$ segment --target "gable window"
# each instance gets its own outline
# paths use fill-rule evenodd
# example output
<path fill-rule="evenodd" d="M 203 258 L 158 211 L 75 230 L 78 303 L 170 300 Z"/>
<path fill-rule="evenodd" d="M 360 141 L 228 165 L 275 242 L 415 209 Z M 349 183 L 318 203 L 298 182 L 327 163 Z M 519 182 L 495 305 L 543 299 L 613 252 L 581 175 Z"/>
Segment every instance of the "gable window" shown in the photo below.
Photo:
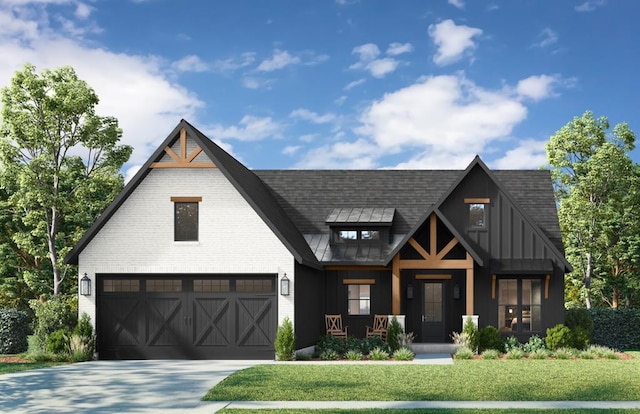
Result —
<path fill-rule="evenodd" d="M 338 233 L 339 239 L 344 241 L 349 240 L 357 240 L 358 236 L 358 232 L 354 230 L 340 230 Z"/>
<path fill-rule="evenodd" d="M 542 294 L 542 279 L 508 278 L 498 280 L 498 326 L 501 331 L 530 332 L 537 332 L 541 331 Z"/>
<path fill-rule="evenodd" d="M 469 228 L 474 229 L 483 229 L 487 228 L 487 215 L 488 205 L 491 201 L 489 199 L 481 198 L 468 198 L 463 201 L 468 205 L 469 211 L 469 220 L 468 224 Z"/>
<path fill-rule="evenodd" d="M 357 230 L 355 229 L 341 229 L 336 231 L 337 241 L 344 242 L 349 242 L 364 241 L 369 242 L 376 241 L 380 241 L 382 231 L 380 230 L 369 228 Z"/>
<path fill-rule="evenodd" d="M 200 197 L 172 197 L 170 201 L 174 202 L 174 241 L 198 241 L 199 229 L 199 202 L 203 199 Z"/>

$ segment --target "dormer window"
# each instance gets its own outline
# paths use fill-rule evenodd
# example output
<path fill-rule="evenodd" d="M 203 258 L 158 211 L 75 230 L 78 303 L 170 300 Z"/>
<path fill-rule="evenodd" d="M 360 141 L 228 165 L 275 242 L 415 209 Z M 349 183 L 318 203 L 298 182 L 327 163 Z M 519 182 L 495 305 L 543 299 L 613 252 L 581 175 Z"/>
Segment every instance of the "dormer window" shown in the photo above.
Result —
<path fill-rule="evenodd" d="M 326 220 L 327 225 L 331 228 L 331 239 L 332 243 L 354 243 L 377 244 L 381 243 L 385 240 L 389 241 L 389 230 L 392 224 L 395 211 L 393 208 L 335 208 L 329 215 Z"/>

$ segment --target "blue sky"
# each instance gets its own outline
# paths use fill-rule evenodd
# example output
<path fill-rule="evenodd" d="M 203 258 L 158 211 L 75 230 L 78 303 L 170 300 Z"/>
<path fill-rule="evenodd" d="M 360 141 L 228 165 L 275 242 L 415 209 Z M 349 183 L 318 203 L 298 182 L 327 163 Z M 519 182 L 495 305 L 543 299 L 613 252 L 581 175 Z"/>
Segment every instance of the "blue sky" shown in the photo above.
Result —
<path fill-rule="evenodd" d="M 124 172 L 130 177 L 183 117 L 251 168 L 465 168 L 477 153 L 492 168 L 537 168 L 545 163 L 544 145 L 555 131 L 586 110 L 608 116 L 612 125 L 625 121 L 639 134 L 638 108 L 640 61 L 640 2 L 633 0 L 500 0 L 486 1 L 456 0 L 405 1 L 365 0 L 225 0 L 215 1 L 128 0 L 0 0 L 0 86 L 7 85 L 14 71 L 30 61 L 40 69 L 71 65 L 100 95 L 99 114 L 117 116 L 124 131 L 123 140 L 135 150 Z M 640 160 L 639 150 L 631 154 L 636 162 Z"/>

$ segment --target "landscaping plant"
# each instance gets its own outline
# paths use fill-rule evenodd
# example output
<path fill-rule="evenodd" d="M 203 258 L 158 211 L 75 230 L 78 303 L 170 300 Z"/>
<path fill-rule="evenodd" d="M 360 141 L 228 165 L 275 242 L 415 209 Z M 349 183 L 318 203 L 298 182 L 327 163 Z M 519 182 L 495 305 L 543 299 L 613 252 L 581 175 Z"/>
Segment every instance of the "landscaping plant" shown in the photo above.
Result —
<path fill-rule="evenodd" d="M 478 344 L 479 352 L 482 352 L 486 350 L 495 350 L 499 352 L 502 352 L 504 348 L 504 340 L 502 336 L 497 328 L 489 325 L 483 328 L 478 331 Z"/>
<path fill-rule="evenodd" d="M 387 333 L 387 342 L 389 346 L 391 352 L 395 352 L 397 350 L 401 347 L 399 335 L 403 333 L 404 331 L 402 327 L 394 315 L 389 322 Z"/>
<path fill-rule="evenodd" d="M 415 356 L 413 352 L 408 348 L 404 347 L 401 347 L 401 348 L 395 351 L 392 356 L 394 360 L 403 361 L 408 361 L 412 360 Z"/>
<path fill-rule="evenodd" d="M 462 333 L 466 335 L 468 339 L 469 343 L 469 348 L 477 352 L 478 346 L 478 328 L 471 317 L 467 317 L 463 326 Z"/>
<path fill-rule="evenodd" d="M 290 361 L 294 359 L 296 338 L 293 329 L 292 323 L 289 317 L 285 317 L 282 323 L 278 328 L 276 334 L 275 346 L 276 358 L 281 361 Z"/>
<path fill-rule="evenodd" d="M 15 354 L 25 352 L 28 347 L 28 336 L 30 332 L 28 316 L 26 312 L 13 309 L 0 309 L 0 354 Z"/>
<path fill-rule="evenodd" d="M 563 324 L 559 324 L 555 326 L 546 330 L 546 334 L 545 341 L 547 348 L 554 351 L 560 348 L 567 348 L 571 346 L 573 341 L 570 329 Z"/>
<path fill-rule="evenodd" d="M 383 349 L 379 348 L 375 348 L 370 352 L 369 356 L 371 360 L 387 360 L 389 357 L 389 353 Z"/>

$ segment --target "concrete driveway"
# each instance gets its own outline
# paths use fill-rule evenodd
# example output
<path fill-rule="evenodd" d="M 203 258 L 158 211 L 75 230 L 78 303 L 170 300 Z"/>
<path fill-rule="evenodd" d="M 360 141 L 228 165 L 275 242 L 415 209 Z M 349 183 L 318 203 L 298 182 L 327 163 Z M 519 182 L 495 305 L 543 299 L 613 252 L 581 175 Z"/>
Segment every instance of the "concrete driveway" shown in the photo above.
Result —
<path fill-rule="evenodd" d="M 94 361 L 21 372 L 0 376 L 0 413 L 70 413 L 181 412 L 212 413 L 223 407 L 224 403 L 201 402 L 200 400 L 209 389 L 229 375 L 239 370 L 263 363 L 272 363 L 272 361 L 208 361 L 158 360 L 154 361 Z"/>

